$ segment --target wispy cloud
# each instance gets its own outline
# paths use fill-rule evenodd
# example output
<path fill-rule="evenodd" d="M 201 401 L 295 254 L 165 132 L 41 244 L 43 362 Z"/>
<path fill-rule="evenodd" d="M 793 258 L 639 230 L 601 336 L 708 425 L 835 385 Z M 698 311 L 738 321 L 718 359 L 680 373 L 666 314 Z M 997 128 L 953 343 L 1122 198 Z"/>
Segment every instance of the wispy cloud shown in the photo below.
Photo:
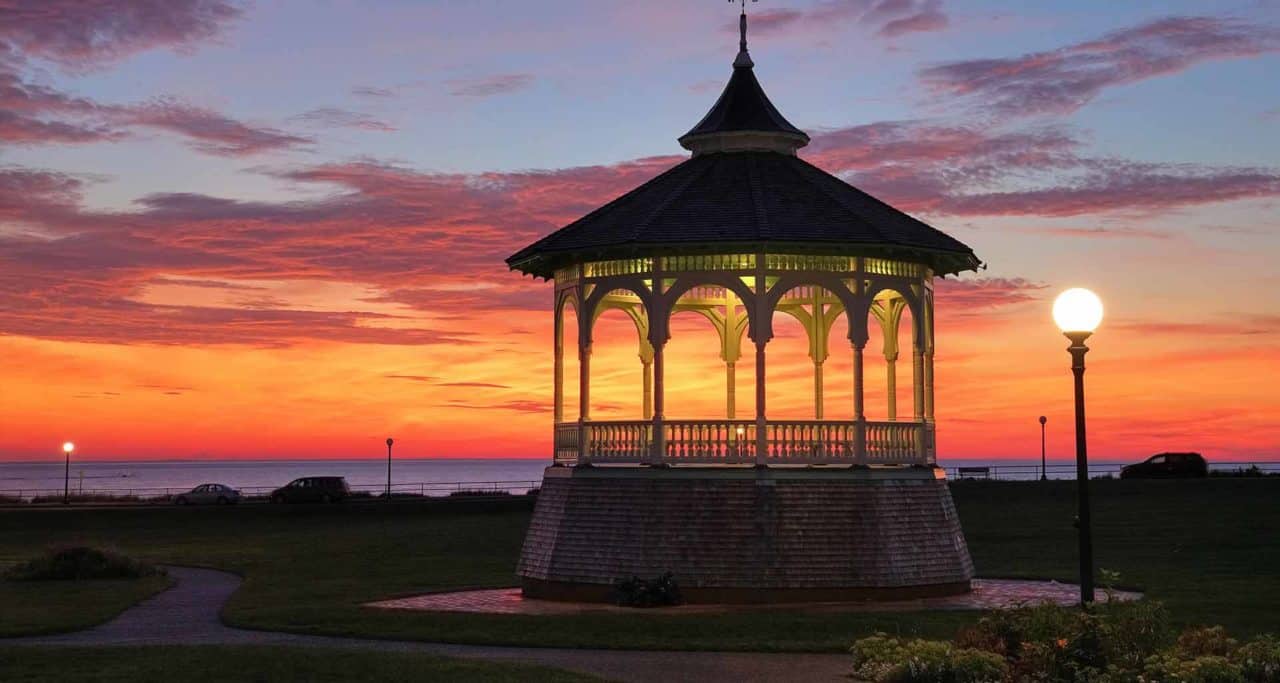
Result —
<path fill-rule="evenodd" d="M 353 128 L 371 131 L 392 132 L 397 129 L 393 126 L 368 114 L 334 107 L 324 107 L 311 110 L 293 117 L 296 120 L 312 124 L 331 127 Z"/>
<path fill-rule="evenodd" d="M 883 37 L 892 38 L 912 33 L 940 31 L 948 27 L 949 21 L 941 0 L 826 0 L 809 9 L 772 8 L 750 13 L 749 22 L 752 33 L 764 35 L 798 30 L 813 31 L 826 31 L 838 26 L 851 23 L 870 30 Z M 725 26 L 727 31 L 737 32 L 737 22 Z"/>
<path fill-rule="evenodd" d="M 110 2 L 84 2 L 80 0 L 8 0 L 0 6 L 0 44 L 7 44 L 13 52 L 52 61 L 69 68 L 92 69 L 146 50 L 164 47 L 185 51 L 194 44 L 214 38 L 243 14 L 239 4 L 222 0 L 114 0 Z"/>
<path fill-rule="evenodd" d="M 526 88 L 534 82 L 534 76 L 530 74 L 518 73 L 512 74 L 501 74 L 469 79 L 455 79 L 447 82 L 452 95 L 468 97 L 488 97 L 510 93 Z"/>
<path fill-rule="evenodd" d="M 1018 57 L 971 60 L 941 64 L 923 69 L 919 74 L 925 86 L 939 95 L 969 97 L 976 106 L 1005 118 L 1045 114 L 1070 114 L 1094 100 L 1104 89 L 1175 73 L 1205 61 L 1248 57 L 1280 50 L 1280 32 L 1276 28 L 1235 19 L 1202 16 L 1198 17 L 1169 17 L 1111 33 L 1097 39 L 1042 52 L 1029 53 Z"/>

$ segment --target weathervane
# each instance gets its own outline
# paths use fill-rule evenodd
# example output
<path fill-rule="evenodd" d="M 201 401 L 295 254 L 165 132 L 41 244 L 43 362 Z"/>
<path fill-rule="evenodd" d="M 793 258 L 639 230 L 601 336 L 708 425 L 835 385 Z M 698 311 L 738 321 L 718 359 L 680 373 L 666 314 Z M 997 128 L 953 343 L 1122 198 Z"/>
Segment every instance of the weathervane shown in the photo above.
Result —
<path fill-rule="evenodd" d="M 747 51 L 747 20 L 745 8 L 747 0 L 727 0 L 731 3 L 736 2 L 740 2 L 742 8 L 739 21 L 740 29 L 740 50 L 734 62 L 734 67 L 744 67 L 749 68 L 754 65 Z M 759 0 L 750 0 L 756 2 Z"/>

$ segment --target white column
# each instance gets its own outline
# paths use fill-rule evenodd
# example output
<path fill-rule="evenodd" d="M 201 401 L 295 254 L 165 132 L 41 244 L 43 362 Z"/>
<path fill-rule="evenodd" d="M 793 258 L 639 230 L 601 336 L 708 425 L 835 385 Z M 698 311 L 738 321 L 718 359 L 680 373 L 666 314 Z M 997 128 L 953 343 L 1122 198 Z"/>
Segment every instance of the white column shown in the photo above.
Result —
<path fill-rule="evenodd" d="M 823 363 L 820 361 L 814 361 L 814 399 L 815 403 L 814 408 L 815 420 L 824 420 L 823 378 Z"/>
<path fill-rule="evenodd" d="M 924 413 L 926 420 L 932 422 L 935 418 L 934 389 L 934 363 L 935 345 L 934 312 L 933 296 L 926 296 L 926 303 L 924 320 L 925 326 L 925 343 L 926 347 L 924 363 L 925 392 L 924 401 Z"/>
<path fill-rule="evenodd" d="M 664 359 L 665 343 L 653 344 L 654 351 L 653 372 L 654 389 L 653 402 L 654 409 L 653 418 L 653 436 L 654 448 L 651 457 L 651 464 L 661 465 L 664 461 L 666 448 L 664 419 L 665 418 Z"/>
<path fill-rule="evenodd" d="M 591 346 L 583 342 L 584 335 L 580 331 L 579 338 L 579 455 L 578 464 L 589 464 L 590 442 L 590 430 L 587 424 L 590 418 L 590 368 Z"/>
<path fill-rule="evenodd" d="M 727 419 L 732 420 L 736 418 L 736 362 L 726 362 L 726 413 Z"/>
<path fill-rule="evenodd" d="M 765 342 L 756 342 L 756 466 L 767 466 L 767 449 L 768 445 L 767 432 L 766 403 L 766 367 Z"/>
<path fill-rule="evenodd" d="M 559 424 L 564 420 L 564 388 L 563 307 L 562 305 L 556 308 L 554 316 L 554 342 L 553 416 L 554 423 Z"/>
<path fill-rule="evenodd" d="M 864 401 L 863 354 L 865 343 L 853 342 L 853 372 L 854 386 L 853 390 L 855 429 L 854 455 L 856 464 L 863 465 L 867 463 L 866 432 L 865 408 Z"/>
<path fill-rule="evenodd" d="M 918 422 L 922 421 L 924 416 L 924 357 L 923 350 L 919 345 L 913 344 L 913 408 L 914 420 Z"/>
<path fill-rule="evenodd" d="M 642 359 L 643 389 L 642 403 L 643 419 L 648 420 L 652 419 L 653 413 L 653 378 L 652 361 L 647 359 Z"/>
<path fill-rule="evenodd" d="M 887 405 L 887 418 L 890 422 L 896 420 L 897 415 L 896 378 L 896 367 L 897 353 L 885 353 L 886 367 Z"/>

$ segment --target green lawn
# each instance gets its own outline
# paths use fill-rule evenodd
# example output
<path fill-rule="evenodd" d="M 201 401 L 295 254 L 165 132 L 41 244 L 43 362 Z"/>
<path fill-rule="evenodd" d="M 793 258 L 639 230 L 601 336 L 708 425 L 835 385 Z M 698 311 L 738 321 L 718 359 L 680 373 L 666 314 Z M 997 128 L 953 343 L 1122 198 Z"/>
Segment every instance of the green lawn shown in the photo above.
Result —
<path fill-rule="evenodd" d="M 173 646 L 165 647 L 56 648 L 0 647 L 0 679 L 9 683 L 44 681 L 75 682 L 170 683 L 177 681 L 308 681 L 317 683 L 374 680 L 396 683 L 450 681 L 481 683 L 519 681 L 558 683 L 582 683 L 601 680 L 593 677 L 523 664 L 479 662 L 406 653 L 373 652 L 337 649 L 233 646 Z"/>
<path fill-rule="evenodd" d="M 451 588 L 513 585 L 514 566 L 529 513 L 519 500 L 497 505 L 425 505 L 301 507 L 244 506 L 232 508 L 0 511 L 0 559 L 22 558 L 49 543 L 74 541 L 110 545 L 149 560 L 210 566 L 237 571 L 247 578 L 223 616 L 237 626 L 302 632 L 462 642 L 637 648 L 843 651 L 854 637 L 876 630 L 944 637 L 975 617 L 967 613 L 807 614 L 792 611 L 711 616 L 661 616 L 648 613 L 570 617 L 529 617 L 417 613 L 360 607 L 371 600 Z M 1120 572 L 1125 585 L 1138 585 L 1167 604 L 1180 621 L 1224 624 L 1241 636 L 1277 627 L 1273 607 L 1280 603 L 1280 545 L 1274 539 L 1280 524 L 1280 480 L 1215 479 L 1199 481 L 1099 481 L 1094 484 L 1097 565 Z M 1067 482 L 959 482 L 952 489 L 980 576 L 1075 578 L 1074 486 Z M 7 611 L 0 611 L 0 632 L 18 631 Z M 50 607 L 68 602 L 65 592 L 49 588 Z M 0 583 L 0 601 L 11 587 Z"/>
<path fill-rule="evenodd" d="M 130 606 L 170 585 L 170 578 L 157 576 L 136 580 L 122 580 L 46 582 L 20 582 L 0 581 L 0 637 L 50 633 L 83 629 L 109 620 Z"/>

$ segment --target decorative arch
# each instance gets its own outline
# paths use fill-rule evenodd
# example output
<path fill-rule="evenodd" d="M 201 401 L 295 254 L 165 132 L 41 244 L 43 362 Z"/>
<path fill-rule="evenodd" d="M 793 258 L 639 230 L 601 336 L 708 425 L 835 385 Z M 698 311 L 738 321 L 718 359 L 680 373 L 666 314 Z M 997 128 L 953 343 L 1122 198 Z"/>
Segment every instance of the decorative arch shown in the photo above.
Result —
<path fill-rule="evenodd" d="M 754 339 L 757 325 L 755 312 L 756 296 L 746 284 L 737 276 L 721 273 L 705 273 L 692 275 L 687 274 L 676 278 L 671 287 L 662 293 L 664 320 L 662 341 L 669 339 L 669 322 L 677 301 L 692 289 L 701 286 L 721 286 L 733 292 L 743 304 L 747 314 L 748 335 Z"/>
<path fill-rule="evenodd" d="M 652 293 L 642 278 L 632 276 L 604 278 L 593 283 L 594 287 L 588 295 L 583 300 L 582 310 L 578 312 L 580 324 L 583 330 L 582 337 L 589 346 L 593 338 L 592 333 L 594 322 L 598 316 L 596 310 L 603 297 L 614 291 L 625 290 L 634 293 L 640 300 L 646 311 L 650 312 L 649 317 L 651 321 L 650 330 L 651 340 L 653 328 L 652 321 L 657 317 L 652 314 L 654 310 Z"/>
<path fill-rule="evenodd" d="M 862 326 L 866 327 L 866 319 L 871 313 L 871 309 L 878 294 L 884 291 L 891 291 L 900 295 L 906 303 L 911 313 L 913 346 L 917 348 L 923 348 L 924 335 L 925 329 L 923 323 L 924 318 L 920 296 L 916 293 L 911 285 L 904 285 L 898 282 L 881 278 L 873 278 L 866 282 L 864 297 L 860 297 L 861 311 L 855 317 L 862 321 Z M 868 337 L 863 337 L 864 344 Z"/>
<path fill-rule="evenodd" d="M 772 338 L 772 314 L 777 311 L 777 304 L 787 292 L 798 287 L 809 286 L 820 287 L 829 291 L 839 300 L 845 312 L 861 310 L 861 303 L 858 296 L 849 290 L 843 279 L 837 276 L 813 273 L 786 275 L 779 278 L 767 292 L 763 312 L 768 313 L 757 323 L 757 330 L 765 333 L 764 341 Z M 858 316 L 848 316 L 849 329 L 848 338 L 856 342 L 860 338 L 864 344 L 867 337 L 865 313 L 860 323 Z M 757 342 L 761 339 L 753 337 Z"/>

